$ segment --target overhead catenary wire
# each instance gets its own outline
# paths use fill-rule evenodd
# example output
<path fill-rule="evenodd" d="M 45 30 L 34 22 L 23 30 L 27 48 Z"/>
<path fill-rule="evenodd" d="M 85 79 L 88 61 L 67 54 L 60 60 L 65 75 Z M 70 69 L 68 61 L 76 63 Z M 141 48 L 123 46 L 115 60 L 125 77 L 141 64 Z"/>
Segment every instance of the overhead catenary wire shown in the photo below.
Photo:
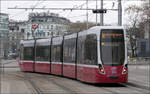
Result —
<path fill-rule="evenodd" d="M 51 10 L 72 10 L 70 11 L 75 10 L 94 10 L 96 8 L 87 8 L 89 9 L 83 8 L 34 8 L 35 11 L 35 9 L 38 10 L 46 10 L 44 9 Z M 16 8 L 10 7 L 7 9 L 15 9 L 28 10 L 33 10 L 33 8 L 24 8 L 26 7 L 22 8 Z M 105 10 L 110 10 L 115 11 L 119 9 L 107 9 Z"/>
<path fill-rule="evenodd" d="M 35 8 L 40 4 L 40 5 L 46 0 L 38 0 L 38 2 L 33 6 L 33 10 Z M 40 3 L 40 1 L 41 1 L 41 2 Z"/>
<path fill-rule="evenodd" d="M 58 2 L 63 1 L 87 1 L 85 0 L 44 0 L 47 1 L 54 1 Z M 38 0 L 0 0 L 3 1 L 40 1 Z M 145 1 L 143 0 L 121 0 L 124 1 Z M 117 1 L 115 0 L 104 0 L 107 1 Z M 90 1 L 97 1 L 95 0 L 87 0 Z"/>

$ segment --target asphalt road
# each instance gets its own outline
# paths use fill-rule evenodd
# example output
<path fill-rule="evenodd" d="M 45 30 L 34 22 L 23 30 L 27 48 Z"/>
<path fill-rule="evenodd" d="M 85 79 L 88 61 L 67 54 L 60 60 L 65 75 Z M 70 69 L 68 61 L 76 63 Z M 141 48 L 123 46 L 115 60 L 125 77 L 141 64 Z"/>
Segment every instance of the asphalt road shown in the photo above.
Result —
<path fill-rule="evenodd" d="M 148 88 L 149 88 L 149 75 L 150 77 L 149 70 L 149 66 L 147 65 L 141 65 L 143 66 L 136 65 L 138 66 L 133 65 L 129 65 L 129 83 L 127 84 L 91 84 L 85 83 L 75 80 L 57 76 L 53 75 L 44 74 L 36 73 L 25 72 L 21 72 L 19 68 L 13 66 L 18 66 L 16 62 L 14 61 L 11 63 L 6 64 L 4 69 L 3 72 L 1 67 L 0 83 L 1 85 L 0 89 L 1 93 L 2 94 L 40 94 L 44 93 L 53 94 L 106 94 L 104 93 L 110 94 L 114 93 L 115 94 L 117 93 L 122 94 L 147 94 L 145 93 L 149 94 L 150 92 Z"/>

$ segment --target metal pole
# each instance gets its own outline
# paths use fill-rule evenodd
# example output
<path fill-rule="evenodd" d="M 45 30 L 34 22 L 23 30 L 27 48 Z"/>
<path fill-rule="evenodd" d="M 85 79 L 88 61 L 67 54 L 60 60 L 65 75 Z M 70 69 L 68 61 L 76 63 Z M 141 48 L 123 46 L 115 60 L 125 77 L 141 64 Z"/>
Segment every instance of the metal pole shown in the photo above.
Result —
<path fill-rule="evenodd" d="M 96 14 L 96 27 L 97 25 L 97 12 Z M 97 0 L 96 1 L 96 11 L 97 9 Z"/>
<path fill-rule="evenodd" d="M 122 26 L 122 7 L 121 0 L 118 0 L 118 25 L 121 26 Z"/>
<path fill-rule="evenodd" d="M 101 13 L 100 16 L 100 26 L 103 26 L 103 13 Z M 101 3 L 101 9 L 103 9 L 103 0 L 101 0 L 100 5 Z"/>
<path fill-rule="evenodd" d="M 87 10 L 86 9 L 87 14 L 86 12 L 87 18 L 87 28 L 86 28 L 88 31 L 88 0 L 86 0 Z"/>

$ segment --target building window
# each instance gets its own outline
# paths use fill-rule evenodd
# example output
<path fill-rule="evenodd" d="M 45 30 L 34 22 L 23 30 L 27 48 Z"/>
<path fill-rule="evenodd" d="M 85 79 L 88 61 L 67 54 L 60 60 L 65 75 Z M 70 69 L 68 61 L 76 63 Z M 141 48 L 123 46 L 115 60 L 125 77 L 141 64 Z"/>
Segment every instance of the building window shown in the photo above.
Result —
<path fill-rule="evenodd" d="M 50 34 L 48 31 L 47 33 L 48 37 Z"/>
<path fill-rule="evenodd" d="M 51 25 L 51 29 L 52 31 L 54 27 L 52 26 L 54 25 Z"/>

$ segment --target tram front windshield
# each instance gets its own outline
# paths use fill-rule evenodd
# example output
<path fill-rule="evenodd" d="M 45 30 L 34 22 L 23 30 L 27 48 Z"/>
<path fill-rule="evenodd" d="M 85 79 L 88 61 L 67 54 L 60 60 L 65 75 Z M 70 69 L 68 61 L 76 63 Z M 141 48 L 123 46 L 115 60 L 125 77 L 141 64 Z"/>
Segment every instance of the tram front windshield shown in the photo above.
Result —
<path fill-rule="evenodd" d="M 124 45 L 125 47 L 124 42 L 124 34 L 122 29 L 105 29 L 101 30 L 101 39 L 100 43 L 101 47 L 100 45 L 101 49 L 101 59 L 103 64 L 106 65 L 114 66 L 118 66 L 123 64 L 125 59 L 125 49 Z"/>

